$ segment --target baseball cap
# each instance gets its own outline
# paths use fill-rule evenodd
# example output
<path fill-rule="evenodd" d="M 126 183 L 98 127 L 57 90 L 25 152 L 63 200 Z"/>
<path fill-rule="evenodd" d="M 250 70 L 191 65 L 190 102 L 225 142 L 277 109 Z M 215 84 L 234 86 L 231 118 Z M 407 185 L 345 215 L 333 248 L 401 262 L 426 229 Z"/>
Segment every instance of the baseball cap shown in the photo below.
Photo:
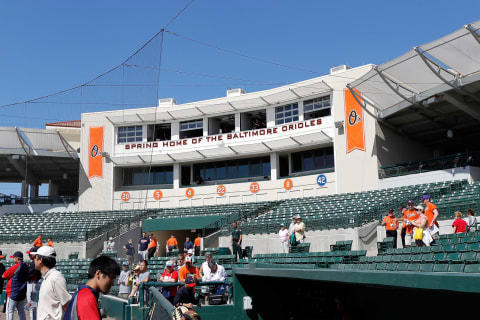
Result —
<path fill-rule="evenodd" d="M 122 264 L 122 266 L 128 266 L 129 265 L 128 261 L 123 261 Z"/>
<path fill-rule="evenodd" d="M 49 246 L 43 246 L 39 248 L 38 248 L 36 252 L 32 252 L 29 254 L 36 255 L 40 255 L 45 257 L 56 258 L 56 250 Z"/>
<path fill-rule="evenodd" d="M 185 258 L 185 262 L 192 262 L 192 258 L 190 256 L 186 256 Z"/>
<path fill-rule="evenodd" d="M 428 199 L 429 201 L 430 197 L 429 195 L 423 195 L 421 198 L 422 201 Z"/>
<path fill-rule="evenodd" d="M 189 254 L 193 254 L 193 252 L 194 254 L 193 249 L 188 249 L 187 253 Z"/>
<path fill-rule="evenodd" d="M 294 218 L 298 219 L 301 219 L 300 215 L 298 215 Z"/>
<path fill-rule="evenodd" d="M 283 227 L 286 225 L 283 223 L 281 223 L 280 226 Z"/>
<path fill-rule="evenodd" d="M 205 256 L 210 256 L 211 258 L 212 254 L 211 252 L 207 252 L 206 254 L 205 252 Z"/>
<path fill-rule="evenodd" d="M 166 263 L 166 267 L 173 267 L 173 262 L 171 261 L 167 261 Z"/>
<path fill-rule="evenodd" d="M 413 204 L 414 204 L 414 201 L 412 200 L 408 200 L 407 204 L 408 202 L 408 205 Z"/>
<path fill-rule="evenodd" d="M 22 259 L 23 259 L 23 253 L 19 251 L 17 251 L 11 256 L 9 257 L 12 258 L 16 257 Z"/>
<path fill-rule="evenodd" d="M 30 255 L 33 254 L 31 253 L 37 252 L 38 248 L 37 247 L 33 247 L 28 251 L 25 252 Z"/>
<path fill-rule="evenodd" d="M 414 208 L 416 209 L 423 210 L 424 209 L 423 206 L 419 205 Z"/>

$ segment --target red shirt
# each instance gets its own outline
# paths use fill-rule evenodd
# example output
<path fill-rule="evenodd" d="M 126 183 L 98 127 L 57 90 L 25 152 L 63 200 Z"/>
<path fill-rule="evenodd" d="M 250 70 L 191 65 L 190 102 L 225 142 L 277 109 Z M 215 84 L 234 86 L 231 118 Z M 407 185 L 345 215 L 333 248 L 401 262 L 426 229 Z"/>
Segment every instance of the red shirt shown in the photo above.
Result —
<path fill-rule="evenodd" d="M 171 273 L 167 270 L 162 273 L 162 277 L 166 279 L 174 279 L 176 283 L 177 281 L 178 283 L 178 274 L 177 270 L 173 270 L 173 272 Z M 169 287 L 170 291 L 170 295 L 174 298 L 177 292 L 177 286 L 172 286 L 174 287 Z"/>
<path fill-rule="evenodd" d="M 459 218 L 460 219 L 457 219 L 453 222 L 452 227 L 456 227 L 456 229 L 455 233 L 465 233 L 466 231 L 467 224 L 464 220 Z"/>
<path fill-rule="evenodd" d="M 77 314 L 79 320 L 101 320 L 100 315 L 98 308 L 98 303 L 97 299 L 90 289 L 86 288 L 82 289 L 78 292 L 77 301 Z"/>
<path fill-rule="evenodd" d="M 7 297 L 10 297 L 11 293 L 11 285 L 12 279 L 16 270 L 20 265 L 20 262 L 12 266 L 7 270 L 3 273 L 3 278 L 7 280 L 9 280 L 6 287 L 6 293 Z"/>

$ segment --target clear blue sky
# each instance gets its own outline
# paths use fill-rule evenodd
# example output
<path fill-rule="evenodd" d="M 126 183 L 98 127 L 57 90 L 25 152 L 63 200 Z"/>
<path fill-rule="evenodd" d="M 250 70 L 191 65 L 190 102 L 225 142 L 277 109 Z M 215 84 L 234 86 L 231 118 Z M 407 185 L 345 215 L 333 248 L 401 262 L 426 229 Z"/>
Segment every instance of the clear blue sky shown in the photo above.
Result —
<path fill-rule="evenodd" d="M 206 47 L 168 35 L 164 39 L 162 68 L 209 74 L 217 77 L 195 76 L 162 71 L 159 97 L 174 97 L 180 103 L 223 96 L 229 87 L 242 87 L 248 91 L 266 89 L 281 83 L 290 83 L 327 73 L 333 65 L 347 64 L 353 67 L 368 63 L 381 64 L 402 54 L 414 46 L 434 40 L 480 18 L 480 1 L 247 1 L 196 0 L 183 14 L 166 29 L 193 39 L 262 59 L 313 71 L 319 74 L 288 69 L 246 59 Z M 143 1 L 46 1 L 3 1 L 0 5 L 0 105 L 27 100 L 81 84 L 121 63 L 161 29 L 188 1 L 183 0 Z M 0 111 L 0 126 L 20 126 L 41 127 L 45 122 L 79 119 L 81 111 L 98 111 L 106 109 L 98 106 L 82 107 L 74 103 L 67 107 L 53 107 L 41 104 L 28 105 L 26 114 L 24 104 Z M 19 187 L 0 186 L 0 192 L 19 193 Z M 79 102 L 78 94 L 65 98 L 72 102 Z M 151 61 L 155 56 L 139 57 L 138 61 Z M 117 73 L 110 79 L 110 85 L 118 79 Z M 251 80 L 274 84 L 252 84 Z"/>

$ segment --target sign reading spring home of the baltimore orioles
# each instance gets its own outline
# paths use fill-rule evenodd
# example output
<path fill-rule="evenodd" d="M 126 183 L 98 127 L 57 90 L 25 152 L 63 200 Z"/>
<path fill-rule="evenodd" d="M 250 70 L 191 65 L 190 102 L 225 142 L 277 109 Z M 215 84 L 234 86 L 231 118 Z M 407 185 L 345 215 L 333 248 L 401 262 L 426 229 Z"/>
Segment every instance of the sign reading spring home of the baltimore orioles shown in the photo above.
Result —
<path fill-rule="evenodd" d="M 362 108 L 356 100 L 353 95 L 348 89 L 344 89 L 345 109 L 345 126 L 347 143 L 346 144 L 346 154 L 356 149 L 363 151 L 365 151 L 364 120 L 364 114 Z M 358 97 L 362 95 L 357 91 L 355 91 Z"/>
<path fill-rule="evenodd" d="M 102 166 L 103 160 L 102 154 L 103 150 L 103 139 L 104 127 L 90 127 L 89 130 L 89 171 L 88 178 L 96 177 L 103 178 L 103 170 Z"/>

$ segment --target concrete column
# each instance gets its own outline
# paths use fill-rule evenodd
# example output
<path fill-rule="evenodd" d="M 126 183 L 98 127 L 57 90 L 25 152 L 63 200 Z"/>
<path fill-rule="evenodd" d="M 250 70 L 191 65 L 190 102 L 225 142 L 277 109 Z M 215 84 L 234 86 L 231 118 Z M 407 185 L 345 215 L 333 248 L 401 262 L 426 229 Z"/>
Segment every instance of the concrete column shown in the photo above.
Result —
<path fill-rule="evenodd" d="M 58 194 L 58 186 L 57 184 L 52 182 L 53 181 L 49 181 L 48 196 L 57 196 Z"/>
<path fill-rule="evenodd" d="M 203 120 L 203 136 L 209 136 L 209 124 L 208 117 L 205 117 L 201 120 Z"/>
<path fill-rule="evenodd" d="M 276 181 L 278 179 L 279 169 L 279 158 L 278 153 L 274 152 L 275 153 L 270 153 L 271 172 L 271 179 L 272 181 Z"/>
<path fill-rule="evenodd" d="M 298 104 L 299 120 L 299 121 L 303 121 L 304 119 L 304 108 L 303 101 L 299 101 Z"/>
<path fill-rule="evenodd" d="M 39 185 L 30 185 L 30 198 L 34 198 L 38 197 L 39 189 Z"/>
<path fill-rule="evenodd" d="M 241 114 L 239 113 L 235 113 L 235 130 L 236 132 L 240 132 L 241 130 Z"/>
<path fill-rule="evenodd" d="M 275 125 L 275 107 L 270 107 L 266 109 L 266 115 L 267 127 L 274 127 Z"/>
<path fill-rule="evenodd" d="M 179 138 L 179 127 L 180 129 L 179 121 L 173 121 L 171 124 L 171 140 L 178 140 Z"/>
<path fill-rule="evenodd" d="M 22 199 L 26 199 L 28 196 L 28 185 L 25 180 L 22 181 L 21 190 L 21 195 Z"/>
<path fill-rule="evenodd" d="M 173 166 L 173 188 L 175 189 L 179 189 L 180 187 L 180 164 L 178 163 L 174 163 Z"/>

